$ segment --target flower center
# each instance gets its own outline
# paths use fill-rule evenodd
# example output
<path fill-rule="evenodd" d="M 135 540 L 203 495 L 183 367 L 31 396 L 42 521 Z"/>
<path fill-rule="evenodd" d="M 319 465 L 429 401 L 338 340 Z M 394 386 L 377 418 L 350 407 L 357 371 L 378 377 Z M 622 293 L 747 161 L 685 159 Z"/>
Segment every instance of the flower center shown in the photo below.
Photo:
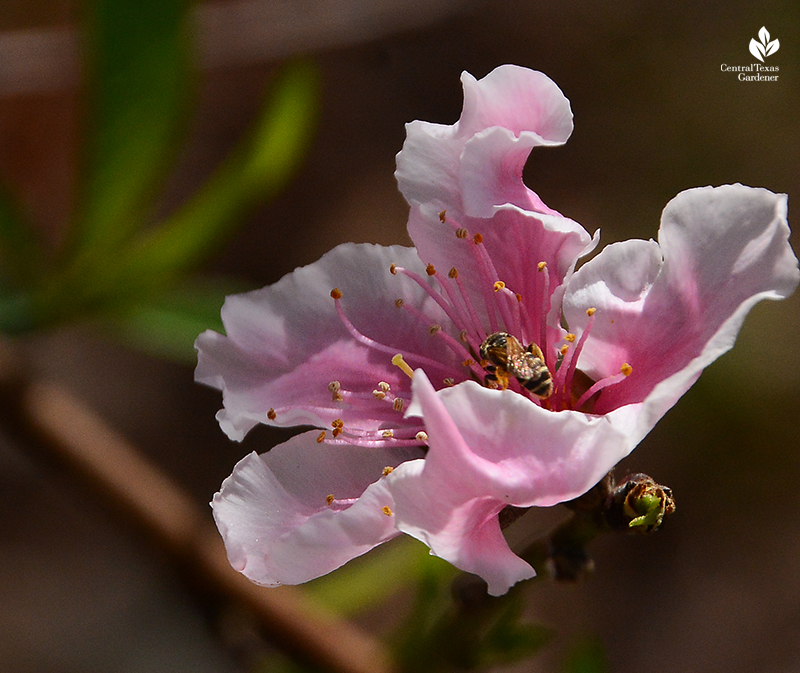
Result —
<path fill-rule="evenodd" d="M 431 380 L 435 387 L 451 386 L 466 380 L 474 380 L 487 387 L 511 390 L 552 411 L 577 410 L 590 413 L 599 394 L 604 388 L 624 381 L 633 369 L 625 362 L 616 373 L 595 382 L 576 366 L 596 318 L 596 308 L 587 309 L 588 320 L 580 336 L 547 326 L 547 318 L 551 308 L 551 278 L 546 262 L 539 262 L 535 268 L 533 289 L 526 299 L 501 279 L 479 232 L 469 237 L 469 232 L 442 212 L 440 218 L 470 250 L 474 272 L 480 276 L 468 285 L 455 266 L 445 276 L 429 263 L 426 268 L 427 279 L 412 270 L 392 264 L 389 271 L 394 275 L 406 277 L 424 291 L 450 320 L 445 328 L 416 306 L 403 299 L 395 299 L 395 307 L 408 313 L 434 338 L 441 340 L 455 357 L 449 362 L 438 361 L 422 353 L 377 341 L 360 332 L 348 318 L 341 304 L 342 292 L 335 288 L 331 292 L 340 320 L 356 341 L 381 353 L 409 375 L 415 367 L 447 374 L 439 381 Z M 342 390 L 337 382 L 331 382 L 333 401 L 357 403 L 382 402 L 386 411 L 389 403 L 397 421 L 411 397 L 408 388 L 393 394 L 380 385 L 370 394 Z M 365 445 L 393 443 L 419 443 L 417 435 L 423 428 L 393 428 L 362 436 L 343 427 L 334 428 L 334 437 L 323 441 L 353 441 Z M 336 439 L 343 434 L 347 440 Z"/>

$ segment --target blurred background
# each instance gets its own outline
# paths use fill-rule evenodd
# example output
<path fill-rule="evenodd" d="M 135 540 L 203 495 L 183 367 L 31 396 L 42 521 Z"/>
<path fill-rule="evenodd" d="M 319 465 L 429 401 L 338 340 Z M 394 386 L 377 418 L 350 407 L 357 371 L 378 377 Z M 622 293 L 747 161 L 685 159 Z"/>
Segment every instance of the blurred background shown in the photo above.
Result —
<path fill-rule="evenodd" d="M 524 176 L 546 203 L 592 230 L 602 229 L 601 245 L 631 237 L 656 238 L 661 210 L 670 198 L 690 187 L 738 182 L 789 194 L 790 217 L 800 201 L 800 6 L 794 0 L 661 3 L 646 1 L 536 3 L 523 0 L 229 0 L 185 7 L 187 21 L 153 16 L 152 25 L 118 2 L 4 0 L 0 8 L 0 176 L 8 202 L 50 256 L 18 256 L 18 270 L 2 273 L 25 287 L 26 269 L 69 258 L 30 304 L 3 288 L 3 366 L 63 387 L 128 439 L 184 490 L 210 520 L 207 503 L 239 458 L 253 450 L 264 451 L 287 435 L 257 427 L 241 445 L 229 442 L 214 421 L 221 394 L 193 383 L 192 340 L 205 327 L 216 327 L 224 292 L 262 287 L 345 241 L 410 244 L 405 229 L 407 207 L 393 180 L 394 162 L 405 136 L 403 123 L 416 119 L 453 124 L 461 111 L 460 71 L 481 77 L 502 62 L 545 71 L 571 100 L 576 129 L 564 148 L 534 150 Z M 592 547 L 597 571 L 578 584 L 531 583 L 526 601 L 528 618 L 553 630 L 553 639 L 533 660 L 497 670 L 628 672 L 651 668 L 703 673 L 800 670 L 800 516 L 800 457 L 797 422 L 800 399 L 800 295 L 783 302 L 759 304 L 750 314 L 734 350 L 715 363 L 617 471 L 647 473 L 674 490 L 678 510 L 653 537 L 605 536 Z M 199 592 L 179 566 L 73 470 L 7 427 L 0 427 L 0 471 L 5 491 L 0 536 L 0 668 L 7 673 L 296 671 L 308 669 L 278 656 L 248 618 Z M 180 267 L 161 264 L 163 285 L 139 288 L 141 266 L 121 253 L 114 222 L 129 222 L 128 214 L 111 212 L 126 199 L 122 182 L 136 178 L 140 231 L 157 233 L 159 223 L 207 222 L 203 249 Z M 264 124 L 263 102 L 294 92 L 301 102 L 281 109 L 299 139 L 286 150 L 285 173 L 247 153 L 248 141 Z M 750 65 L 749 43 L 763 25 L 781 47 L 766 63 L 780 67 L 778 82 L 742 82 L 720 65 Z M 356 623 L 379 638 L 405 604 L 400 599 L 381 611 L 349 611 Z M 105 55 L 124 60 L 126 44 L 134 54 L 152 54 L 139 72 L 118 68 Z M 119 112 L 128 94 L 151 90 L 149 76 L 157 80 L 152 97 Z M 107 160 L 130 136 L 146 149 Z M 97 294 L 80 285 L 81 268 L 97 273 Z M 594 651 L 594 668 L 577 669 L 576 658 Z M 132 288 L 116 305 L 104 287 Z M 267 179 L 245 179 L 255 165 L 266 165 Z M 534 512 L 515 525 L 543 526 Z M 4 413 L 4 425 L 14 426 L 13 399 Z M 151 137 L 129 113 L 150 121 Z M 173 43 L 169 27 L 181 24 L 182 37 Z M 182 310 L 200 296 L 203 311 Z M 402 573 L 381 580 L 403 585 Z M 114 276 L 117 260 L 129 276 Z"/>

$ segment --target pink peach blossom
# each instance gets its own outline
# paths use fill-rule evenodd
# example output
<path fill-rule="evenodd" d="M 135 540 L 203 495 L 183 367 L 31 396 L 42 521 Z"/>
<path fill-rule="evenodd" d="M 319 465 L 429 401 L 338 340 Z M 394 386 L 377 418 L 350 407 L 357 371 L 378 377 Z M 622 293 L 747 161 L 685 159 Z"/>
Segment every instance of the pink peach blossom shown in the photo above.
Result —
<path fill-rule="evenodd" d="M 582 494 L 631 451 L 713 360 L 731 348 L 745 315 L 758 300 L 788 297 L 800 281 L 797 261 L 789 245 L 785 196 L 738 185 L 688 190 L 675 197 L 664 209 L 658 241 L 633 240 L 610 245 L 575 271 L 578 260 L 593 250 L 599 238 L 545 205 L 522 181 L 522 168 L 533 146 L 563 144 L 573 130 L 569 102 L 545 75 L 515 66 L 501 66 L 479 81 L 464 72 L 464 108 L 458 123 L 448 126 L 415 121 L 407 126 L 407 139 L 397 159 L 397 180 L 410 208 L 408 229 L 416 248 L 345 244 L 268 288 L 227 298 L 222 314 L 227 336 L 208 331 L 198 337 L 197 380 L 222 389 L 224 406 L 217 416 L 225 433 L 239 441 L 256 423 L 317 426 L 259 458 L 254 454 L 242 460 L 211 503 L 232 564 L 253 580 L 267 585 L 302 582 L 329 571 L 401 531 L 414 536 L 457 567 L 481 575 L 498 595 L 534 570 L 509 550 L 496 517 L 507 504 L 523 507 L 554 505 Z M 480 358 L 480 345 L 495 332 L 508 332 L 524 346 L 536 343 L 553 378 L 553 393 L 542 400 L 509 375 L 507 390 L 492 388 L 491 364 Z M 412 378 L 392 361 L 397 353 L 416 372 Z"/>

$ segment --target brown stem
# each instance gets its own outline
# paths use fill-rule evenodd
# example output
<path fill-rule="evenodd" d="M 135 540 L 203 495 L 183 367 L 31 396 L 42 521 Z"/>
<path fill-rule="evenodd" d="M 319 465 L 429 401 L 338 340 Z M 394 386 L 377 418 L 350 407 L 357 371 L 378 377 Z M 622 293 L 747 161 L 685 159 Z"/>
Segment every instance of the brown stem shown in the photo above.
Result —
<path fill-rule="evenodd" d="M 200 586 L 245 606 L 258 620 L 279 647 L 333 673 L 390 673 L 392 665 L 386 652 L 379 643 L 355 626 L 311 602 L 300 590 L 293 587 L 270 589 L 254 585 L 230 567 L 220 538 L 208 515 L 199 508 L 184 491 L 151 463 L 129 442 L 66 390 L 54 384 L 12 376 L 0 357 L 0 421 L 27 445 L 38 446 L 67 463 L 87 479 L 115 505 L 144 528 L 183 566 L 192 570 Z"/>

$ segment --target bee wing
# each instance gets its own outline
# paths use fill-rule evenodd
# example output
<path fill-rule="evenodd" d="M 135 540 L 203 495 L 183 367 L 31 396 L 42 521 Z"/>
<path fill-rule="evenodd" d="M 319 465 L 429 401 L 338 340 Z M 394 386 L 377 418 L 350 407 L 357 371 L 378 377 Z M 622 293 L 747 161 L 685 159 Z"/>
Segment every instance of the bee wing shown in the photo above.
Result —
<path fill-rule="evenodd" d="M 528 352 L 532 354 L 534 357 L 538 358 L 544 362 L 544 355 L 538 345 L 532 342 L 528 347 Z"/>
<path fill-rule="evenodd" d="M 509 359 L 513 357 L 518 357 L 525 354 L 525 350 L 519 341 L 514 337 L 509 335 L 506 340 L 506 354 Z"/>

